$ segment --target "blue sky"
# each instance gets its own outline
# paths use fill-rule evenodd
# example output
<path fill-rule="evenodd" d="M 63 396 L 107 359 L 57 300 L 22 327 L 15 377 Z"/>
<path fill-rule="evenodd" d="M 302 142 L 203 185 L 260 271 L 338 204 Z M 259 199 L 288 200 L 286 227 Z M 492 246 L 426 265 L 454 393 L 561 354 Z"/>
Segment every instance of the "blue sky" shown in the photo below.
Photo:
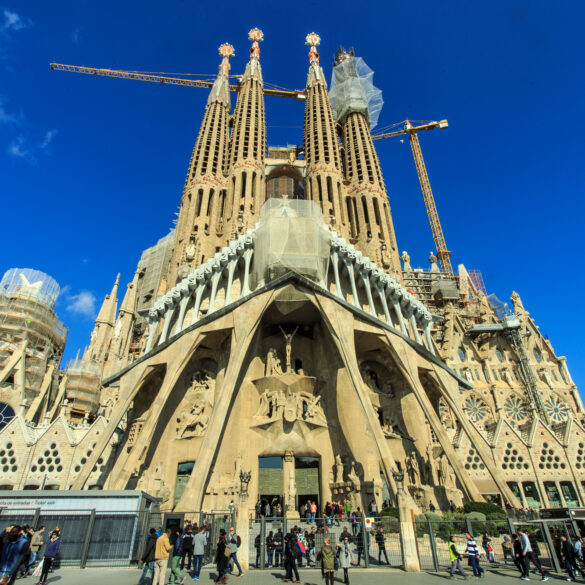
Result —
<path fill-rule="evenodd" d="M 219 61 L 217 47 L 227 40 L 237 48 L 231 71 L 242 72 L 248 53 L 247 31 L 256 25 L 265 31 L 261 57 L 265 81 L 291 88 L 303 88 L 308 64 L 304 36 L 314 30 L 322 36 L 321 60 L 329 79 L 333 53 L 339 45 L 353 46 L 375 72 L 375 82 L 385 95 L 379 126 L 410 119 L 449 119 L 450 129 L 419 136 L 453 264 L 481 270 L 488 290 L 504 300 L 516 289 L 543 332 L 549 336 L 558 355 L 566 355 L 576 383 L 585 387 L 582 294 L 584 288 L 583 249 L 585 122 L 583 112 L 585 82 L 583 72 L 585 4 L 581 2 L 545 2 L 536 0 L 477 2 L 446 0 L 307 3 L 154 1 L 132 2 L 79 0 L 53 2 L 0 0 L 0 194 L 3 204 L 3 246 L 0 268 L 29 267 L 49 272 L 64 288 L 56 309 L 71 331 L 65 359 L 88 343 L 93 317 L 119 271 L 124 284 L 130 281 L 142 251 L 168 232 L 177 209 L 190 155 L 203 112 L 208 91 L 50 71 L 50 61 L 99 67 L 179 73 L 215 74 Z M 425 267 L 433 242 L 408 142 L 394 139 L 376 143 L 391 203 L 400 250 L 409 251 L 413 264 Z M 303 105 L 292 100 L 266 98 L 269 145 L 296 144 L 302 141 Z"/>

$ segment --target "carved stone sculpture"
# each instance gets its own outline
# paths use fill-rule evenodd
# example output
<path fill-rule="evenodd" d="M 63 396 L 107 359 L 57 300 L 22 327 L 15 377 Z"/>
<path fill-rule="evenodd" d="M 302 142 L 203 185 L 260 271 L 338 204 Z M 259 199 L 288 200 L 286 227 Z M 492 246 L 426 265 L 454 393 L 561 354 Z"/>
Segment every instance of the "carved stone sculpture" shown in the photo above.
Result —
<path fill-rule="evenodd" d="M 338 483 L 343 483 L 344 466 L 340 455 L 338 453 L 335 458 L 335 482 Z"/>
<path fill-rule="evenodd" d="M 266 367 L 265 376 L 275 376 L 282 375 L 283 373 L 281 362 L 276 349 L 275 348 L 271 348 L 268 353 L 266 361 Z"/>
<path fill-rule="evenodd" d="M 410 480 L 411 484 L 416 486 L 420 485 L 421 481 L 421 474 L 419 465 L 416 453 L 413 450 L 407 460 L 406 465 Z"/>
<path fill-rule="evenodd" d="M 203 399 L 199 399 L 188 411 L 182 411 L 176 421 L 180 424 L 177 428 L 177 438 L 181 439 L 185 438 L 189 438 L 202 435 L 206 429 L 209 422 L 209 417 L 205 411 L 207 406 Z"/>

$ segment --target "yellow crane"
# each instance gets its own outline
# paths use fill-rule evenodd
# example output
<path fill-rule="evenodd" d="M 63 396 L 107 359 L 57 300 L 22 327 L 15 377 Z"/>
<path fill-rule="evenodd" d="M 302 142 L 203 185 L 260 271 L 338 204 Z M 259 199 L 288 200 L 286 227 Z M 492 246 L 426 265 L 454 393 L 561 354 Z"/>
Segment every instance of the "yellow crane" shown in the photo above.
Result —
<path fill-rule="evenodd" d="M 152 82 L 175 85 L 204 88 L 211 88 L 214 82 L 210 81 L 166 76 L 144 72 L 127 71 L 123 70 L 103 69 L 81 66 L 56 63 L 50 63 L 51 69 L 57 71 L 63 71 L 118 78 Z M 303 101 L 307 98 L 303 91 L 293 91 L 280 88 L 270 88 L 264 87 L 264 94 L 271 96 L 291 98 Z M 236 92 L 240 89 L 238 85 L 230 85 L 229 87 L 232 92 Z"/>
<path fill-rule="evenodd" d="M 437 253 L 437 257 L 444 273 L 454 277 L 450 257 L 452 252 L 447 249 L 444 236 L 430 184 L 417 133 L 423 131 L 448 128 L 448 121 L 446 120 L 428 122 L 422 125 L 414 126 L 408 119 L 393 126 L 403 126 L 399 129 L 381 133 L 372 136 L 373 141 L 386 138 L 408 134 L 411 147 L 420 183 Z"/>

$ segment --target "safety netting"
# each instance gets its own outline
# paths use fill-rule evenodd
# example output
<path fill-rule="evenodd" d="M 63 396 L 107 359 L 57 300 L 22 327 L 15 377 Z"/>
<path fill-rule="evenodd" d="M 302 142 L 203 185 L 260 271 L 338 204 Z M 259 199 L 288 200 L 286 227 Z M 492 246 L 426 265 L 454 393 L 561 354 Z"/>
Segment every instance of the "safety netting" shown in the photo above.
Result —
<path fill-rule="evenodd" d="M 290 271 L 294 271 L 324 286 L 328 268 L 331 233 L 324 223 L 321 209 L 314 201 L 292 200 L 285 198 L 270 198 L 262 207 L 260 213 L 260 221 L 254 235 L 254 272 L 257 284 L 262 285 Z"/>
<path fill-rule="evenodd" d="M 356 57 L 346 54 L 344 59 L 334 66 L 329 94 L 333 109 L 337 120 L 341 121 L 349 114 L 353 112 L 362 112 L 367 118 L 371 129 L 376 126 L 383 104 L 382 91 L 373 85 L 373 79 L 374 73 L 360 57 Z"/>

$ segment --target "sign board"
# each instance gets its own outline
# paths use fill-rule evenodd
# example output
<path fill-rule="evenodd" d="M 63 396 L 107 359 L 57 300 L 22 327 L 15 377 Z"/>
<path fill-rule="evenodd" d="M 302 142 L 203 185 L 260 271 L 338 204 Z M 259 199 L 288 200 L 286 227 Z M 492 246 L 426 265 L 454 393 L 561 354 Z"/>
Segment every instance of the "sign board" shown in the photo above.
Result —
<path fill-rule="evenodd" d="M 368 531 L 372 530 L 375 520 L 375 518 L 373 517 L 366 517 L 365 520 L 365 526 Z"/>

